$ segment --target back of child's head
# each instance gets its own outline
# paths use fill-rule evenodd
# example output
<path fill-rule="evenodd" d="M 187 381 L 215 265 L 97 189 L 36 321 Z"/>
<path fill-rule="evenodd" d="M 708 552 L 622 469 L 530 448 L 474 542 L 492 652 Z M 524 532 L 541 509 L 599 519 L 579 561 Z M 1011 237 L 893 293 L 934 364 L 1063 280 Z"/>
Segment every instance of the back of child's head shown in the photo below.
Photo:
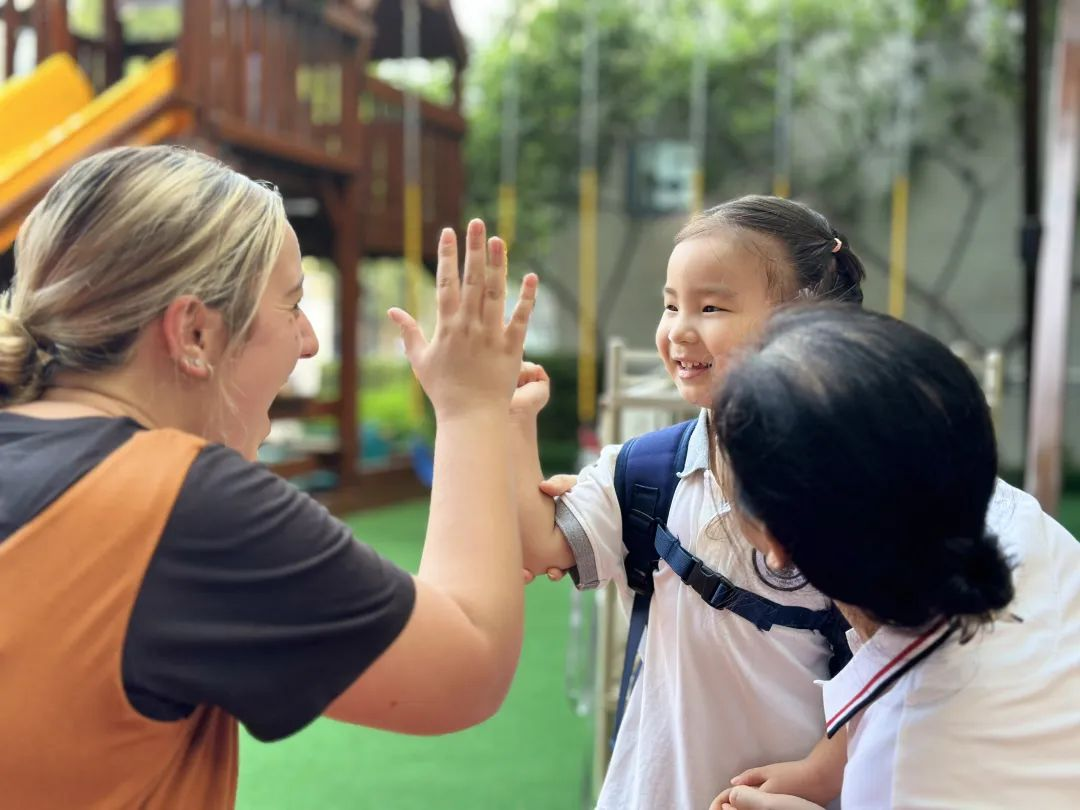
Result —
<path fill-rule="evenodd" d="M 995 537 L 986 533 L 985 517 L 995 485 L 997 457 L 992 422 L 984 394 L 970 370 L 944 345 L 916 328 L 886 316 L 843 305 L 795 306 L 772 317 L 755 347 L 732 368 L 715 402 L 717 439 L 730 467 L 739 512 L 761 522 L 812 584 L 828 596 L 861 609 L 879 622 L 915 628 L 937 617 L 960 617 L 973 627 L 1010 603 L 1013 594 L 1010 572 Z"/>
<path fill-rule="evenodd" d="M 771 246 L 779 247 L 784 255 L 770 257 L 773 261 L 786 264 L 788 271 L 770 280 L 778 291 L 780 300 L 789 300 L 797 297 L 820 298 L 861 304 L 863 299 L 861 285 L 865 278 L 864 266 L 844 236 L 833 227 L 825 217 L 802 203 L 776 196 L 750 195 L 728 201 L 696 215 L 676 236 L 676 243 L 711 235 L 724 228 L 735 229 L 763 242 L 758 246 L 768 252 Z"/>

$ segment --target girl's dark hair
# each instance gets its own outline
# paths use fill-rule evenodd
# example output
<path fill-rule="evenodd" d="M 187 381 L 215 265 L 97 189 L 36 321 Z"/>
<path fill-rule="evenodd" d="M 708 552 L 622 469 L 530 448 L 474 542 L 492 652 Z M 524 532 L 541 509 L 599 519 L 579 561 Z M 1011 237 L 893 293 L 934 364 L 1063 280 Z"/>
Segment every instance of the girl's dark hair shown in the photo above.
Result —
<path fill-rule="evenodd" d="M 698 214 L 676 235 L 675 244 L 691 239 L 710 235 L 723 226 L 770 238 L 784 247 L 795 274 L 794 280 L 785 280 L 782 286 L 791 290 L 790 296 L 822 298 L 861 304 L 863 300 L 861 285 L 866 275 L 862 262 L 851 248 L 845 236 L 831 226 L 825 217 L 804 204 L 780 197 L 759 195 L 749 195 L 729 201 Z M 837 239 L 841 247 L 836 251 Z"/>
<path fill-rule="evenodd" d="M 986 532 L 986 514 L 996 481 L 997 458 L 992 421 L 984 395 L 971 371 L 943 344 L 908 324 L 849 305 L 823 304 L 786 307 L 770 320 L 756 347 L 729 371 L 715 403 L 716 435 L 732 476 L 736 502 L 743 513 L 761 521 L 811 583 L 828 596 L 859 608 L 881 623 L 913 628 L 939 617 L 961 618 L 968 634 L 1013 599 L 1012 575 L 995 536 Z"/>

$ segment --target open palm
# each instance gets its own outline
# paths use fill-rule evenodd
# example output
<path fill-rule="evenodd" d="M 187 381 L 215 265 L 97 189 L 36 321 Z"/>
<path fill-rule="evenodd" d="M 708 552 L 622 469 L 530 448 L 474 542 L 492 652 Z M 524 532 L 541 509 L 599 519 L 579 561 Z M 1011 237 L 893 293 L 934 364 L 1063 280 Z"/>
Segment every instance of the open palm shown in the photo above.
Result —
<path fill-rule="evenodd" d="M 389 310 L 389 317 L 400 327 L 407 357 L 417 377 L 433 405 L 438 419 L 443 420 L 488 407 L 506 413 L 518 378 L 528 322 L 534 306 L 538 281 L 533 273 L 523 279 L 520 295 L 509 323 L 504 323 L 507 290 L 505 245 L 498 237 L 487 241 L 483 222 L 474 219 L 468 226 L 463 277 L 459 283 L 457 239 L 452 229 L 445 229 L 440 237 L 436 283 L 437 315 L 433 338 L 428 340 L 413 316 L 398 308 Z"/>

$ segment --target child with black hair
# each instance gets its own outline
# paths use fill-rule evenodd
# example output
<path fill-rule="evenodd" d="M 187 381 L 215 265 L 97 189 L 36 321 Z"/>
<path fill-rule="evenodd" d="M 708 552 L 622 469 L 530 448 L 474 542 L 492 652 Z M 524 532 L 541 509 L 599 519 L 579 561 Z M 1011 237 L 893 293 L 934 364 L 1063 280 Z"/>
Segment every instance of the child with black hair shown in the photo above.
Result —
<path fill-rule="evenodd" d="M 844 238 L 823 216 L 804 205 L 783 198 L 752 196 L 729 201 L 693 218 L 678 235 L 668 264 L 656 341 L 658 353 L 684 400 L 702 408 L 698 421 L 686 428 L 685 462 L 666 473 L 674 491 L 664 529 L 675 543 L 666 546 L 684 565 L 665 557 L 653 575 L 648 630 L 639 648 L 642 663 L 625 707 L 598 807 L 622 810 L 706 807 L 733 775 L 758 762 L 803 757 L 820 737 L 824 721 L 816 679 L 827 677 L 833 650 L 822 632 L 770 620 L 772 615 L 822 616 L 833 610 L 829 601 L 794 568 L 772 568 L 734 533 L 722 531 L 730 508 L 718 481 L 709 408 L 730 361 L 756 333 L 776 305 L 799 298 L 862 302 L 863 266 Z M 595 588 L 614 581 L 627 607 L 634 598 L 624 563 L 624 522 L 616 489 L 619 447 L 605 447 L 597 463 L 582 471 L 575 486 L 556 502 L 537 491 L 542 476 L 537 455 L 536 416 L 548 399 L 547 377 L 538 366 L 525 367 L 512 406 L 517 424 L 519 506 L 526 567 L 532 573 L 570 569 L 579 588 Z"/>
<path fill-rule="evenodd" d="M 998 480 L 994 430 L 984 394 L 969 369 L 941 343 L 910 325 L 853 307 L 797 307 L 772 319 L 754 351 L 730 371 L 714 407 L 717 442 L 742 533 L 773 569 L 796 565 L 813 587 L 835 600 L 849 620 L 854 659 L 823 687 L 828 738 L 807 760 L 753 769 L 715 800 L 713 810 L 801 810 L 818 804 L 776 793 L 796 793 L 822 803 L 841 789 L 844 808 L 1077 807 L 1080 796 L 1080 545 L 1028 495 Z"/>

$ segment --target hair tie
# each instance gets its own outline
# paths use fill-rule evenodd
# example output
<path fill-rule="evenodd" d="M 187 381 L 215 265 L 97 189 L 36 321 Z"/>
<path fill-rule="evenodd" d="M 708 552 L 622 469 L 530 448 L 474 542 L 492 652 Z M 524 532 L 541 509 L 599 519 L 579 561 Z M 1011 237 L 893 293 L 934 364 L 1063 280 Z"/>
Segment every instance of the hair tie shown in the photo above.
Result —
<path fill-rule="evenodd" d="M 51 341 L 38 339 L 33 335 L 20 318 L 9 312 L 0 312 L 0 323 L 7 323 L 7 335 L 22 337 L 32 346 L 38 360 L 43 367 L 56 359 L 56 347 Z"/>
<path fill-rule="evenodd" d="M 834 245 L 831 251 L 834 254 L 839 252 L 842 248 L 842 241 L 838 237 L 834 237 Z"/>

